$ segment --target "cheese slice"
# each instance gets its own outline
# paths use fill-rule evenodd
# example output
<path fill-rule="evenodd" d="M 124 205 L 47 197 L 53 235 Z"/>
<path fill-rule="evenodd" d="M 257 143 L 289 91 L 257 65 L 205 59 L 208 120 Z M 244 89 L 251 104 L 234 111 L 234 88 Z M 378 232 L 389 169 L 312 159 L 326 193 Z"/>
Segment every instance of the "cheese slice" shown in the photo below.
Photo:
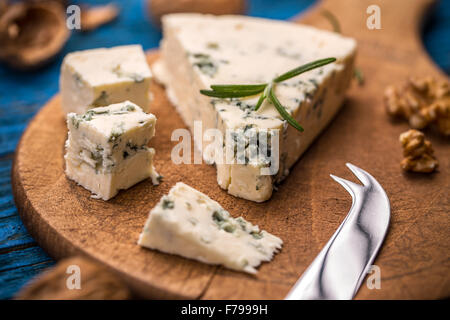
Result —
<path fill-rule="evenodd" d="M 72 113 L 68 114 L 67 124 L 69 129 L 65 155 L 67 176 L 95 194 L 95 197 L 107 200 L 115 196 L 119 190 L 129 188 L 141 180 L 151 177 L 154 184 L 158 184 L 158 175 L 153 166 L 154 149 L 146 147 L 155 132 L 156 117 L 151 114 L 147 114 L 137 105 L 129 101 L 120 103 L 88 110 L 85 114 L 79 115 Z"/>
<path fill-rule="evenodd" d="M 151 72 L 148 66 L 144 52 L 140 45 L 130 45 L 111 48 L 103 48 L 87 50 L 70 53 L 65 57 L 61 68 L 60 87 L 63 110 L 66 114 L 72 112 L 80 114 L 91 108 L 104 106 L 129 100 L 140 106 L 145 112 L 149 112 L 150 98 L 149 89 L 151 77 Z"/>
<path fill-rule="evenodd" d="M 271 197 L 274 183 L 281 181 L 306 149 L 333 118 L 341 106 L 352 76 L 356 45 L 354 40 L 337 34 L 294 23 L 239 16 L 218 16 L 195 14 L 171 14 L 163 17 L 163 39 L 161 45 L 161 59 L 153 66 L 153 72 L 158 81 L 164 84 L 169 98 L 192 131 L 196 120 L 202 121 L 202 129 L 218 128 L 224 136 L 227 130 L 251 128 L 278 133 L 278 158 L 279 170 L 268 175 L 261 171 L 268 163 L 250 161 L 246 163 L 217 163 L 217 179 L 220 186 L 234 196 L 258 202 L 265 201 Z M 326 57 L 337 57 L 336 62 L 308 72 L 276 85 L 274 90 L 279 100 L 287 110 L 305 129 L 302 134 L 286 123 L 271 103 L 267 99 L 258 111 L 253 110 L 259 97 L 225 99 L 211 98 L 200 94 L 200 89 L 209 89 L 212 84 L 259 84 L 269 82 L 278 75 L 306 63 Z M 198 135 L 196 144 L 205 146 L 208 141 L 198 141 Z"/>
<path fill-rule="evenodd" d="M 149 217 L 139 238 L 138 244 L 144 247 L 154 249 L 211 264 L 220 264 L 228 268 L 249 273 L 257 273 L 256 267 L 263 261 L 270 261 L 274 254 L 282 247 L 282 240 L 250 223 L 241 217 L 235 219 L 215 201 L 211 199 L 206 195 L 179 181 L 170 191 L 168 195 L 162 197 L 160 201 L 151 211 Z"/>

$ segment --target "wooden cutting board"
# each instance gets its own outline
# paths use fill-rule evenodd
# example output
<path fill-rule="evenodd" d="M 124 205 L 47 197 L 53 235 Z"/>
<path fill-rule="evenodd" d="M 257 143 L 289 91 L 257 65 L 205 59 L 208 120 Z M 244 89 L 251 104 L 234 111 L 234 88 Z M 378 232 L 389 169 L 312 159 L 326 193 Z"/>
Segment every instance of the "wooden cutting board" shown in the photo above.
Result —
<path fill-rule="evenodd" d="M 170 141 L 171 131 L 185 126 L 165 96 L 163 88 L 154 84 L 155 103 L 151 111 L 158 117 L 157 134 L 150 144 L 156 148 L 156 169 L 165 176 L 163 183 L 155 188 L 149 181 L 142 182 L 107 202 L 90 198 L 90 193 L 65 177 L 63 155 L 67 131 L 58 96 L 49 101 L 30 123 L 17 148 L 12 175 L 15 200 L 23 221 L 30 233 L 49 254 L 57 259 L 75 254 L 84 254 L 107 265 L 116 272 L 141 296 L 157 298 L 248 299 L 282 299 L 339 225 L 351 207 L 351 198 L 339 185 L 329 178 L 330 173 L 349 179 L 355 179 L 345 166 L 345 162 L 351 162 L 370 172 L 384 187 L 391 201 L 392 211 L 391 225 L 383 247 L 375 262 L 381 268 L 381 290 L 369 290 L 364 283 L 356 297 L 361 299 L 396 298 L 441 298 L 450 296 L 450 199 L 449 158 L 449 142 L 431 131 L 425 131 L 435 148 L 440 164 L 439 172 L 428 175 L 402 173 L 400 169 L 401 151 L 397 136 L 408 128 L 405 123 L 392 123 L 384 113 L 382 94 L 387 85 L 404 81 L 409 75 L 445 77 L 431 61 L 423 49 L 419 35 L 419 26 L 432 1 L 376 1 L 381 9 L 381 30 L 369 30 L 366 26 L 366 8 L 375 1 L 346 0 L 322 2 L 301 17 L 300 21 L 330 30 L 330 24 L 321 14 L 323 7 L 334 13 L 340 22 L 343 34 L 357 38 L 359 45 L 357 65 L 365 74 L 366 82 L 361 88 L 354 82 L 342 111 L 292 169 L 290 174 L 270 201 L 259 204 L 230 196 L 217 185 L 215 167 L 206 165 L 174 165 L 170 160 L 170 152 L 175 143 Z M 136 243 L 150 209 L 178 181 L 182 181 L 205 193 L 220 203 L 235 216 L 241 215 L 284 240 L 284 247 L 272 262 L 263 264 L 256 276 L 240 273 L 139 247 Z M 149 62 L 156 59 L 156 53 L 149 53 Z"/>

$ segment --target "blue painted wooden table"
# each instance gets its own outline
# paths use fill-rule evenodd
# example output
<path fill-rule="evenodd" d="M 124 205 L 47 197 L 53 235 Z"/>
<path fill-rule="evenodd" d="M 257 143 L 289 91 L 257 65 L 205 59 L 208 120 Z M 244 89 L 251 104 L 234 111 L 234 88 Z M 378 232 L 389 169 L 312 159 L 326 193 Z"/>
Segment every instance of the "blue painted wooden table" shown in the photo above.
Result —
<path fill-rule="evenodd" d="M 135 43 L 140 43 L 146 49 L 157 48 L 161 35 L 159 30 L 155 28 L 146 14 L 145 1 L 139 0 L 131 0 L 120 3 L 122 11 L 118 20 L 91 33 L 86 34 L 74 32 L 61 55 L 51 64 L 45 68 L 35 72 L 18 73 L 0 65 L 0 299 L 10 299 L 27 281 L 47 267 L 55 263 L 36 243 L 27 232 L 20 219 L 16 210 L 11 190 L 10 174 L 14 150 L 28 122 L 45 102 L 58 91 L 58 80 L 60 64 L 64 55 L 70 51 Z M 424 43 L 428 51 L 437 64 L 448 73 L 450 72 L 450 1 L 446 0 L 440 3 L 424 30 Z M 248 15 L 280 19 L 288 19 L 298 14 L 312 4 L 315 0 L 249 0 Z M 104 3 L 108 1 L 81 1 L 85 3 Z"/>

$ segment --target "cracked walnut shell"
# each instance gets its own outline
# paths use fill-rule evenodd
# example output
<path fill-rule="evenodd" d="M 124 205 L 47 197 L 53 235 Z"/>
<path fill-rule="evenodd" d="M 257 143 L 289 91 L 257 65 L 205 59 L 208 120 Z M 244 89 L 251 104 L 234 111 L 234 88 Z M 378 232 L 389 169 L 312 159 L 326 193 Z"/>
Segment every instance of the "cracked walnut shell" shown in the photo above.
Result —
<path fill-rule="evenodd" d="M 130 299 L 131 295 L 130 291 L 117 276 L 104 266 L 82 257 L 74 257 L 60 261 L 56 266 L 51 268 L 35 278 L 24 287 L 15 298 L 22 300 L 109 300 Z M 79 269 L 79 280 L 75 280 L 76 273 Z"/>
<path fill-rule="evenodd" d="M 431 77 L 425 78 L 410 78 L 407 83 L 400 87 L 392 86 L 387 87 L 385 91 L 384 98 L 387 113 L 392 116 L 403 118 L 408 120 L 411 127 L 415 129 L 423 129 L 431 124 L 435 124 L 440 133 L 446 136 L 450 136 L 450 86 L 448 81 L 438 81 Z"/>
<path fill-rule="evenodd" d="M 4 12 L 0 17 L 0 59 L 13 67 L 20 69 L 30 69 L 41 66 L 58 54 L 70 36 L 70 33 L 66 26 L 66 17 L 64 8 L 58 1 L 45 1 L 41 2 L 20 2 L 11 4 L 6 7 Z"/>
<path fill-rule="evenodd" d="M 399 138 L 403 148 L 403 154 L 404 158 L 401 162 L 401 166 L 403 170 L 408 171 L 426 173 L 430 173 L 437 169 L 438 165 L 438 162 L 434 155 L 434 151 L 430 141 L 426 140 L 424 134 L 417 130 L 411 129 L 401 134 Z"/>

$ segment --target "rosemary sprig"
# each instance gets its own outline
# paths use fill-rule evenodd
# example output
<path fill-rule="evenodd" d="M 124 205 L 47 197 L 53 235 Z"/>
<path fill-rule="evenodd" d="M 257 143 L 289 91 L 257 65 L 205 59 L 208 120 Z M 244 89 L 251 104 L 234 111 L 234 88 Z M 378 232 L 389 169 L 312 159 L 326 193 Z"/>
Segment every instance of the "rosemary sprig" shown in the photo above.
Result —
<path fill-rule="evenodd" d="M 289 114 L 276 97 L 274 91 L 274 86 L 278 83 L 282 82 L 297 76 L 303 73 L 336 61 L 336 58 L 326 58 L 311 62 L 293 69 L 275 78 L 269 83 L 258 84 L 230 85 L 211 85 L 211 90 L 200 90 L 201 94 L 211 97 L 222 98 L 230 98 L 247 97 L 256 95 L 262 93 L 259 98 L 254 110 L 257 111 L 267 97 L 272 102 L 279 113 L 288 123 L 301 132 L 304 130 L 298 122 Z"/>
<path fill-rule="evenodd" d="M 340 24 L 336 16 L 331 12 L 325 9 L 322 11 L 322 15 L 329 21 L 332 26 L 335 33 L 342 34 Z M 360 68 L 356 67 L 354 69 L 353 76 L 357 81 L 359 86 L 362 86 L 364 83 L 364 75 Z"/>
<path fill-rule="evenodd" d="M 327 9 L 323 9 L 321 13 L 328 21 L 329 19 L 329 21 L 333 28 L 333 31 L 337 33 L 341 33 L 341 28 L 338 20 L 334 14 L 328 10 Z"/>
<path fill-rule="evenodd" d="M 360 69 L 356 67 L 355 66 L 354 73 L 355 74 L 353 74 L 357 81 L 360 86 L 362 86 L 363 85 L 365 80 L 364 79 L 364 75 L 361 69 Z"/>

